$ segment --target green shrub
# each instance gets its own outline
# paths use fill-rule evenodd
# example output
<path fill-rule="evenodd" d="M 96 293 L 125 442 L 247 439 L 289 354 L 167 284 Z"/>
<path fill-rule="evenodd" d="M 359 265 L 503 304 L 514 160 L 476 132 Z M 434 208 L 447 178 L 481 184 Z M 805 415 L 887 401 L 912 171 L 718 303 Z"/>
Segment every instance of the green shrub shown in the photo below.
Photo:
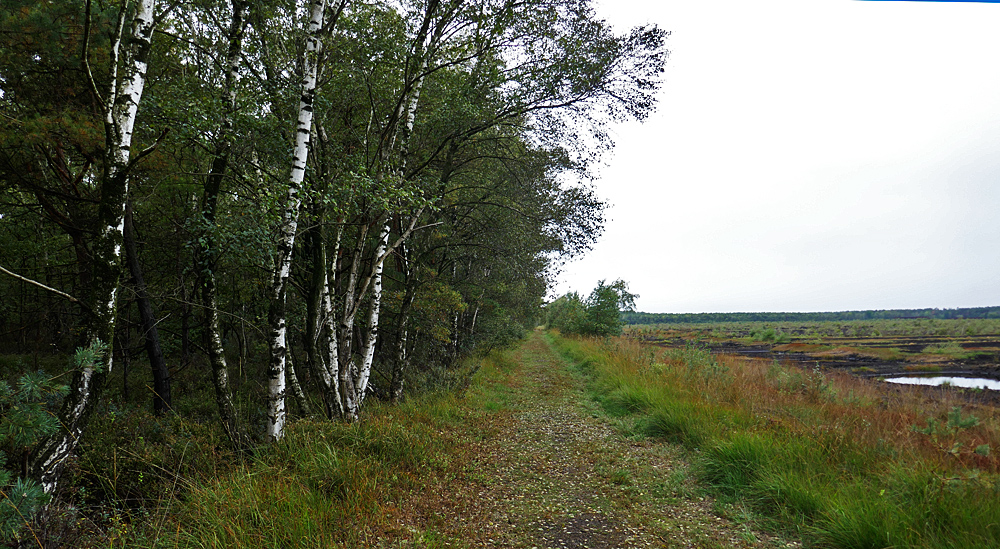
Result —
<path fill-rule="evenodd" d="M 627 283 L 620 279 L 610 284 L 601 280 L 585 301 L 574 291 L 559 298 L 547 306 L 547 326 L 557 329 L 564 333 L 606 337 L 620 335 L 624 324 L 622 317 L 622 311 L 634 311 L 635 301 L 639 296 L 629 292 Z"/>
<path fill-rule="evenodd" d="M 69 390 L 66 386 L 58 383 L 42 371 L 23 374 L 13 387 L 6 382 L 0 381 L 0 449 L 0 507 L 0 540 L 16 539 L 23 527 L 30 523 L 35 515 L 49 499 L 40 486 L 32 480 L 18 477 L 9 467 L 7 460 L 8 454 L 23 459 L 39 441 L 57 432 L 60 428 L 55 413 L 59 400 Z M 71 368 L 96 367 L 104 349 L 99 344 L 88 348 L 81 348 L 72 359 Z"/>
<path fill-rule="evenodd" d="M 788 334 L 776 329 L 772 327 L 769 327 L 760 331 L 751 332 L 751 338 L 756 341 L 779 344 L 789 343 L 792 339 Z"/>
<path fill-rule="evenodd" d="M 179 492 L 187 480 L 215 478 L 221 471 L 227 471 L 239 460 L 217 422 L 203 423 L 184 419 L 176 415 L 158 417 L 145 410 L 119 408 L 113 403 L 108 403 L 93 418 L 87 435 L 82 441 L 77 471 L 80 478 L 74 482 L 84 488 L 85 500 L 93 502 L 112 502 L 118 505 L 136 508 L 153 505 L 165 496 Z"/>

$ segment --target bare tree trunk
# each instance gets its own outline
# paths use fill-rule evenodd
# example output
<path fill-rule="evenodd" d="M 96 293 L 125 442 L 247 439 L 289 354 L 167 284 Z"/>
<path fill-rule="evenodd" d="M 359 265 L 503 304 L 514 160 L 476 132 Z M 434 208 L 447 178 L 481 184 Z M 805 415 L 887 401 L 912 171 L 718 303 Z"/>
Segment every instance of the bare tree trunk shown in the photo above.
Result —
<path fill-rule="evenodd" d="M 399 312 L 399 319 L 397 323 L 397 338 L 395 352 L 396 356 L 393 365 L 390 382 L 389 397 L 392 402 L 399 403 L 402 399 L 404 388 L 404 378 L 408 362 L 407 346 L 408 342 L 408 328 L 409 312 L 414 298 L 412 290 L 408 288 Z"/>
<path fill-rule="evenodd" d="M 131 204 L 127 203 L 125 209 L 124 244 L 126 259 L 130 273 L 135 283 L 136 289 L 136 300 L 140 316 L 140 324 L 144 337 L 145 347 L 150 364 L 153 380 L 153 410 L 156 415 L 163 415 L 171 409 L 170 375 L 161 348 L 156 325 L 156 318 L 152 308 L 138 257 Z"/>
<path fill-rule="evenodd" d="M 276 255 L 271 290 L 271 301 L 268 318 L 270 329 L 270 358 L 268 372 L 267 439 L 274 441 L 282 438 L 286 417 L 285 402 L 287 359 L 287 331 L 285 310 L 286 288 L 291 269 L 292 256 L 301 202 L 301 191 L 307 163 L 311 134 L 320 54 L 322 47 L 321 37 L 326 9 L 326 0 L 312 0 L 305 48 L 302 59 L 303 75 L 293 156 Z M 338 15 L 343 8 L 346 2 L 341 2 Z"/>
<path fill-rule="evenodd" d="M 356 305 L 364 295 L 358 295 L 358 282 L 364 246 L 369 229 L 369 224 L 364 224 L 359 229 L 352 255 L 351 267 L 344 293 L 341 316 L 336 332 L 337 342 L 337 355 L 339 391 L 344 418 L 350 421 L 357 419 L 359 410 L 356 381 L 357 377 L 356 370 L 357 366 L 353 359 L 354 324 L 357 312 Z"/>
<path fill-rule="evenodd" d="M 312 414 L 308 399 L 300 384 L 295 365 L 297 363 L 293 359 L 293 353 L 289 352 L 287 356 L 288 368 L 288 380 L 302 416 L 311 416 Z"/>
<path fill-rule="evenodd" d="M 390 225 L 387 221 L 383 228 L 375 254 L 374 278 L 372 288 L 372 301 L 366 328 L 365 346 L 362 352 L 361 364 L 356 382 L 358 408 L 362 405 L 366 394 L 372 368 L 377 340 L 382 290 L 382 276 L 384 262 L 382 258 L 387 249 L 390 229 Z"/>
<path fill-rule="evenodd" d="M 330 268 L 326 270 L 323 282 L 323 317 L 325 336 L 327 340 L 326 357 L 325 364 L 321 363 L 324 369 L 321 373 L 321 378 L 324 385 L 325 400 L 327 404 L 327 412 L 330 418 L 346 416 L 340 389 L 340 364 L 338 336 L 338 327 L 335 319 L 334 292 L 336 285 L 336 274 L 340 250 L 340 246 L 344 227 L 341 219 L 337 229 L 331 256 Z"/>

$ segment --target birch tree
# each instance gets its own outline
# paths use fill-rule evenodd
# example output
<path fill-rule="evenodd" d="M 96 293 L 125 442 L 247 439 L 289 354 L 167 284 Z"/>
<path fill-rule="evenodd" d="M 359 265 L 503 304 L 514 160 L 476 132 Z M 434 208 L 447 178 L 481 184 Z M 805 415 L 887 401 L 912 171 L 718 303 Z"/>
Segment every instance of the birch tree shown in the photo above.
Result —
<path fill-rule="evenodd" d="M 292 162 L 279 230 L 271 292 L 271 303 L 268 315 L 268 322 L 270 329 L 270 358 L 268 376 L 267 436 L 270 441 L 282 438 L 286 415 L 287 330 L 285 309 L 286 289 L 290 274 L 300 207 L 302 200 L 302 187 L 307 167 L 313 119 L 315 99 L 324 25 L 332 25 L 347 5 L 347 0 L 340 0 L 330 21 L 326 21 L 326 0 L 311 0 L 306 33 L 306 40 L 301 62 L 302 78 Z"/>
<path fill-rule="evenodd" d="M 336 227 L 328 254 L 324 238 L 309 236 L 313 262 L 310 268 L 306 344 L 310 364 L 323 382 L 329 413 L 355 419 L 368 385 L 368 362 L 378 360 L 380 285 L 384 259 L 391 256 L 395 273 L 418 285 L 405 246 L 412 229 L 446 223 L 445 219 L 418 206 L 422 202 L 445 204 L 451 179 L 486 149 L 478 144 L 500 140 L 539 139 L 550 132 L 570 140 L 575 129 L 568 122 L 569 115 L 596 116 L 591 134 L 603 140 L 600 112 L 641 117 L 649 109 L 661 58 L 663 33 L 651 28 L 627 37 L 615 37 L 603 23 L 595 20 L 586 1 L 472 2 L 432 0 L 398 6 L 364 6 L 352 15 L 368 22 L 354 35 L 357 52 L 338 63 L 335 76 L 320 90 L 321 105 L 331 104 L 335 110 L 320 110 L 319 158 L 333 157 L 332 149 L 354 153 L 353 167 L 337 170 L 317 166 L 319 177 L 340 178 L 336 183 L 321 183 L 322 188 L 352 190 L 339 194 Z M 406 328 L 415 292 L 406 290 L 401 311 L 393 311 L 396 348 L 389 353 L 400 366 L 406 362 Z M 335 100 L 323 101 L 324 94 L 368 99 L 367 109 L 358 109 L 356 101 L 342 106 Z M 317 236 L 327 222 L 320 211 L 311 223 Z M 318 359 L 319 340 L 328 340 L 326 361 Z M 388 384 L 398 396 L 400 376 L 394 371 Z M 385 36 L 405 42 L 405 50 L 386 43 Z M 392 27 L 393 15 L 402 17 L 403 33 Z M 363 305 L 368 320 L 359 326 L 357 314 Z M 450 321 L 455 333 L 460 320 L 457 311 Z M 384 247 L 386 229 L 395 232 Z M 328 379 L 338 379 L 337 387 L 325 386 Z M 400 200 L 393 196 L 420 197 Z M 478 307 L 471 314 L 478 320 Z"/>
<path fill-rule="evenodd" d="M 234 118 L 237 108 L 237 85 L 242 62 L 244 36 L 249 19 L 251 6 L 250 2 L 234 0 L 231 6 L 231 15 L 227 38 L 228 44 L 224 60 L 224 77 L 221 95 L 222 112 L 216 130 L 211 165 L 205 180 L 201 214 L 203 231 L 201 238 L 196 239 L 195 257 L 198 262 L 198 272 L 201 288 L 200 294 L 208 337 L 208 356 L 212 367 L 214 388 L 221 422 L 228 436 L 239 448 L 248 448 L 249 438 L 244 426 L 240 423 L 232 398 L 229 380 L 229 370 L 222 342 L 217 294 L 216 268 L 220 251 L 216 236 L 216 220 L 220 193 L 229 168 L 237 135 L 234 130 Z"/>
<path fill-rule="evenodd" d="M 464 15 L 463 32 L 447 36 L 463 46 L 441 46 L 448 54 L 426 68 L 432 102 L 416 132 L 406 178 L 437 177 L 438 184 L 427 189 L 437 198 L 427 223 L 450 221 L 449 208 L 461 188 L 483 188 L 482 169 L 501 179 L 517 172 L 511 166 L 532 154 L 521 145 L 527 140 L 540 144 L 540 152 L 551 159 L 545 174 L 527 180 L 545 181 L 547 201 L 542 210 L 526 209 L 527 204 L 510 203 L 506 206 L 527 215 L 540 215 L 537 223 L 528 224 L 545 233 L 556 227 L 566 231 L 554 249 L 544 245 L 541 249 L 576 253 L 586 248 L 601 220 L 593 200 L 577 190 L 560 191 L 551 181 L 558 171 L 586 178 L 587 164 L 612 145 L 606 134 L 607 123 L 626 118 L 642 119 L 651 111 L 666 52 L 662 45 L 667 34 L 655 28 L 638 28 L 624 36 L 616 36 L 604 22 L 596 19 L 587 1 L 489 2 L 474 5 Z M 404 306 L 397 321 L 397 348 L 390 353 L 399 368 L 406 368 L 406 312 L 412 309 Z M 435 272 L 439 275 L 450 261 L 453 282 L 457 282 L 459 267 L 456 255 L 436 244 Z M 487 189 L 456 213 L 467 219 L 477 203 L 488 210 L 497 206 L 496 191 Z M 460 313 L 456 311 L 452 319 L 450 355 L 458 349 Z M 495 231 L 489 240 L 494 246 L 504 239 L 495 232 L 525 224 L 488 224 Z M 409 286 L 422 284 L 407 264 L 398 265 Z M 401 373 L 393 371 L 393 395 L 399 397 Z M 481 306 L 469 308 L 469 326 L 478 321 Z M 485 298 L 485 287 L 466 297 L 475 302 Z M 467 235 L 455 239 L 453 245 L 468 247 Z M 409 303 L 415 291 L 405 289 L 403 303 Z M 478 267 L 466 272 L 490 272 Z M 488 167 L 490 158 L 501 161 Z M 566 216 L 578 211 L 575 220 Z M 506 269 L 494 269 L 494 276 Z"/>
<path fill-rule="evenodd" d="M 126 201 L 129 190 L 129 176 L 135 164 L 153 149 L 149 148 L 134 156 L 131 151 L 137 116 L 144 89 L 155 22 L 155 0 L 138 0 L 99 11 L 88 0 L 82 10 L 69 15 L 82 34 L 78 74 L 94 105 L 100 113 L 104 137 L 91 148 L 78 148 L 78 162 L 70 162 L 60 141 L 40 141 L 34 150 L 43 157 L 49 155 L 48 169 L 61 173 L 65 181 L 97 202 L 88 224 L 91 230 L 80 227 L 81 217 L 69 209 L 60 210 L 48 196 L 48 191 L 25 180 L 26 188 L 50 206 L 48 216 L 64 227 L 77 244 L 86 291 L 82 297 L 72 298 L 85 312 L 80 341 L 81 346 L 97 350 L 98 359 L 87 363 L 75 371 L 59 415 L 62 430 L 38 443 L 33 453 L 30 470 L 48 494 L 55 490 L 66 461 L 75 449 L 97 402 L 105 379 L 112 369 L 112 348 L 116 316 L 116 308 L 122 263 L 122 248 Z M 101 44 L 105 65 L 91 67 L 91 48 L 96 32 L 105 22 L 110 23 L 110 41 Z M 27 97 L 6 97 L 10 101 L 26 100 Z"/>

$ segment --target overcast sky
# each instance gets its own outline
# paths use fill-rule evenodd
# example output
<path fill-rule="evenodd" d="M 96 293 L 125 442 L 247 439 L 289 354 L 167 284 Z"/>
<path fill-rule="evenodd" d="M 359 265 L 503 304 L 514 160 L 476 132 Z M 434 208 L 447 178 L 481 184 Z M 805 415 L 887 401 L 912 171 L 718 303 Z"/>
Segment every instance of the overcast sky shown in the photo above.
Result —
<path fill-rule="evenodd" d="M 617 146 L 595 185 L 597 193 L 611 204 L 604 235 L 589 255 L 566 265 L 556 291 L 589 293 L 598 280 L 623 278 L 640 297 L 637 309 L 650 312 L 812 311 L 1000 305 L 1000 4 L 908 2 L 865 2 L 853 0 L 598 0 L 598 12 L 620 30 L 652 22 L 671 32 L 666 78 L 657 112 L 647 122 L 616 127 Z"/>

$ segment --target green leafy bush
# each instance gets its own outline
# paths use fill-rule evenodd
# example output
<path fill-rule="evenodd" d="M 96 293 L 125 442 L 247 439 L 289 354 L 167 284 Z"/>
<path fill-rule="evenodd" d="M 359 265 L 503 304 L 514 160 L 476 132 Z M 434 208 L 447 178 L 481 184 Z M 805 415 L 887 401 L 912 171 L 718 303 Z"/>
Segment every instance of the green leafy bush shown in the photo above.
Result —
<path fill-rule="evenodd" d="M 621 334 L 623 325 L 622 311 L 634 311 L 635 301 L 639 296 L 628 291 L 628 285 L 624 280 L 619 279 L 609 285 L 603 280 L 599 281 L 597 286 L 585 301 L 576 291 L 569 293 L 557 299 L 547 307 L 548 326 L 559 330 L 564 333 L 597 336 L 615 336 Z"/>

